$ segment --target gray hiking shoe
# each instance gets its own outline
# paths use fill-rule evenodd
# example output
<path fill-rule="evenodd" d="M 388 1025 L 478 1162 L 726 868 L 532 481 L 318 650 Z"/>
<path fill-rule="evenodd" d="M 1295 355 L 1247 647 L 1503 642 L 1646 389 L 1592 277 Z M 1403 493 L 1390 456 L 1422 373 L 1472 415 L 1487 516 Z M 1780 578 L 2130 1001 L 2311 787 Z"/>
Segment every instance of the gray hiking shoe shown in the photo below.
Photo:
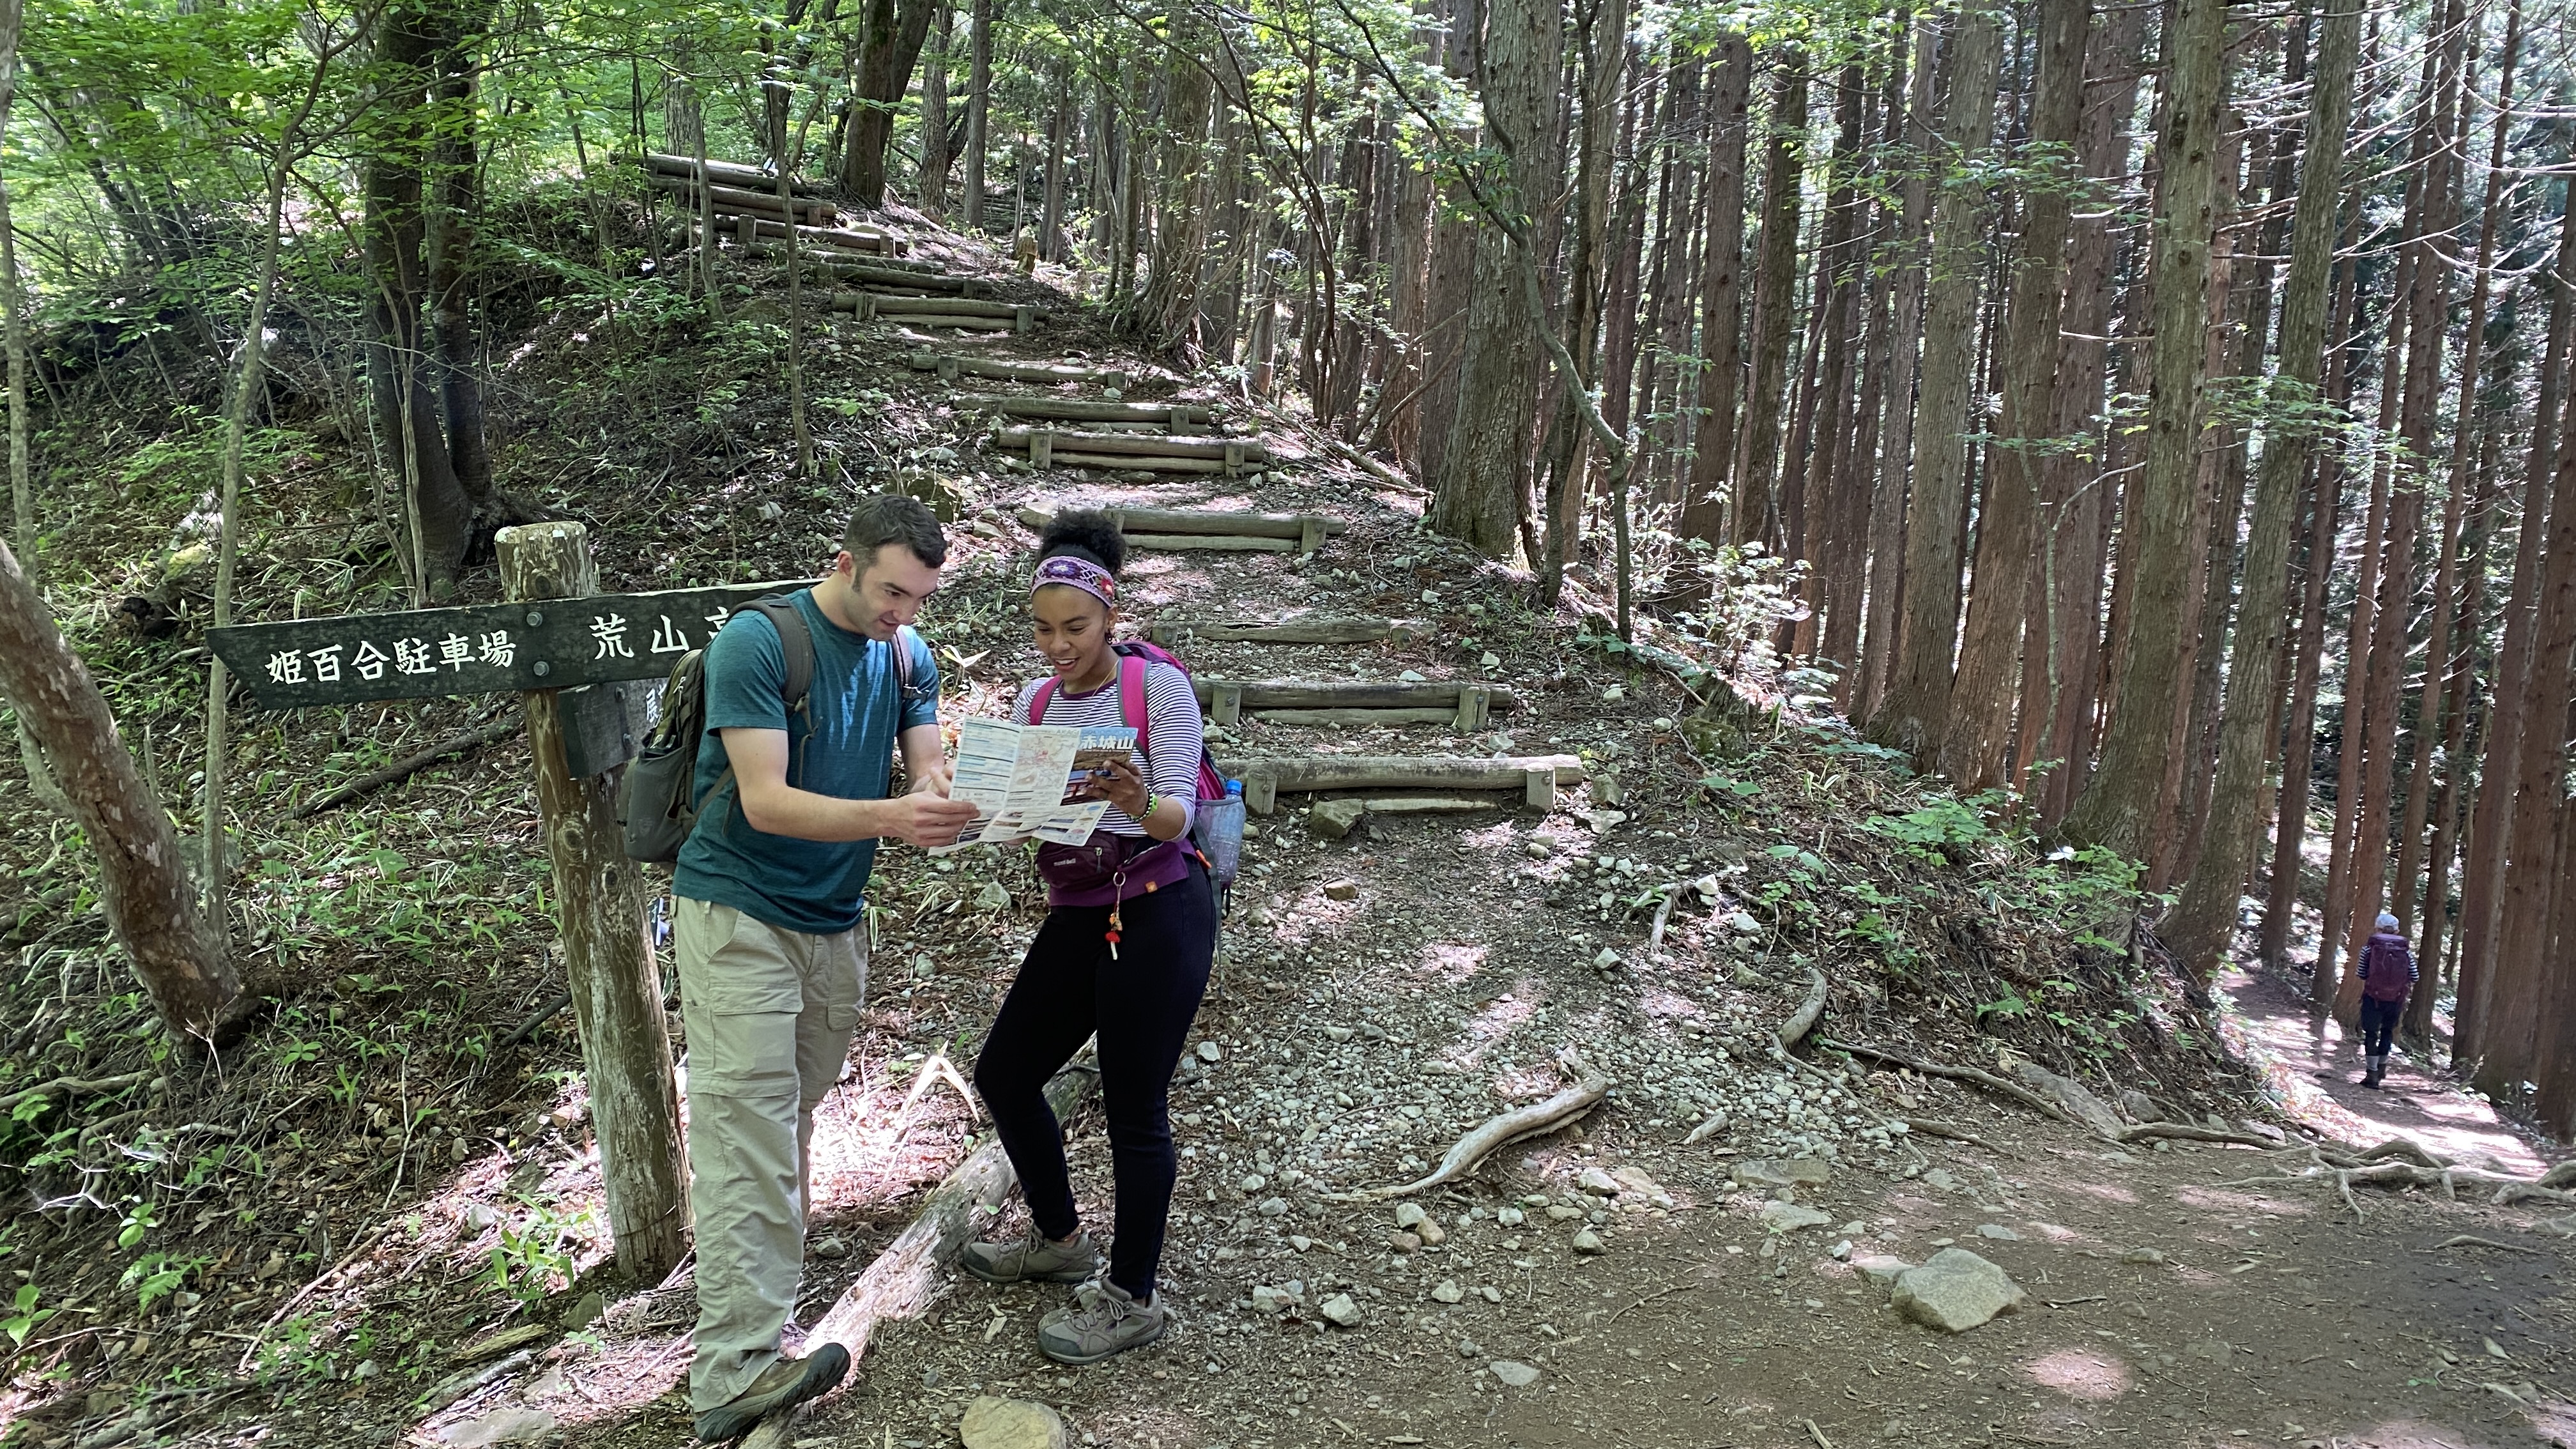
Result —
<path fill-rule="evenodd" d="M 1087 1232 L 1079 1232 L 1070 1243 L 1056 1244 L 1033 1227 L 1023 1239 L 1000 1243 L 977 1242 L 966 1245 L 961 1255 L 961 1266 L 971 1275 L 988 1283 L 1003 1284 L 1025 1281 L 1076 1283 L 1089 1278 L 1100 1269 L 1100 1254 Z"/>
<path fill-rule="evenodd" d="M 1126 1292 L 1104 1278 L 1086 1286 L 1080 1305 L 1054 1311 L 1043 1318 L 1037 1334 L 1040 1351 L 1055 1362 L 1075 1366 L 1097 1363 L 1119 1353 L 1153 1343 L 1162 1336 L 1168 1324 L 1168 1314 L 1160 1295 L 1141 1306 Z"/>
<path fill-rule="evenodd" d="M 826 1343 L 802 1359 L 781 1359 L 762 1373 L 746 1391 L 727 1404 L 698 1415 L 693 1425 L 696 1438 L 705 1443 L 721 1443 L 747 1434 L 765 1416 L 792 1408 L 835 1388 L 848 1373 L 851 1361 L 847 1349 L 838 1343 Z"/>

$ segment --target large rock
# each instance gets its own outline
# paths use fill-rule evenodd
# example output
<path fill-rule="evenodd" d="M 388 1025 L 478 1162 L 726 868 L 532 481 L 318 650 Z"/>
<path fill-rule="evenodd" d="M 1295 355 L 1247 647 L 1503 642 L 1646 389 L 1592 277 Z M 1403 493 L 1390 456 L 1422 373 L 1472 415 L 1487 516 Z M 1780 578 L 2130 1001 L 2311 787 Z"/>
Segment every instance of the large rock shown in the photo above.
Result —
<path fill-rule="evenodd" d="M 1850 1265 L 1874 1285 L 1884 1287 L 1892 1286 L 1897 1279 L 1918 1266 L 1893 1254 L 1856 1254 L 1850 1258 Z"/>
<path fill-rule="evenodd" d="M 1308 813 L 1307 822 L 1310 832 L 1321 839 L 1340 839 L 1348 835 L 1366 812 L 1366 803 L 1357 799 L 1334 799 L 1317 803 Z"/>
<path fill-rule="evenodd" d="M 2013 1071 L 2026 1087 L 2059 1106 L 2084 1127 L 2108 1139 L 2117 1141 L 2126 1128 L 2118 1114 L 2082 1084 L 2026 1060 L 2014 1063 Z"/>
<path fill-rule="evenodd" d="M 1775 1232 L 1789 1232 L 1829 1224 L 1832 1220 L 1831 1215 L 1816 1209 L 1789 1202 L 1771 1201 L 1762 1206 L 1759 1216 L 1765 1227 Z"/>
<path fill-rule="evenodd" d="M 1950 1247 L 1935 1254 L 1921 1266 L 1904 1271 L 1896 1277 L 1891 1302 L 1901 1316 L 1923 1325 L 1955 1333 L 1972 1329 L 2003 1313 L 2017 1311 L 2029 1297 L 2000 1267 L 1965 1249 Z"/>
<path fill-rule="evenodd" d="M 1067 1435 L 1064 1422 L 1054 1409 L 1040 1403 L 989 1396 L 978 1397 L 967 1409 L 959 1426 L 965 1449 L 1066 1449 Z"/>
<path fill-rule="evenodd" d="M 1830 1170 L 1825 1162 L 1810 1158 L 1788 1158 L 1784 1159 L 1747 1159 L 1733 1164 L 1732 1177 L 1738 1185 L 1750 1187 L 1819 1186 L 1830 1182 Z"/>

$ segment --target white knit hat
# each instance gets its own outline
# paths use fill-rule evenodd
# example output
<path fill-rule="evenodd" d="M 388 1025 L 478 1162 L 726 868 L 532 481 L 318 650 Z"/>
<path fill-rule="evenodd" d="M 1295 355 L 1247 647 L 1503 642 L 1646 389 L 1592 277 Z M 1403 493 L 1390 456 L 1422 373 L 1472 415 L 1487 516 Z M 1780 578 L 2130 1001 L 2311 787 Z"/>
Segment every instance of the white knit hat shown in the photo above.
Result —
<path fill-rule="evenodd" d="M 2383 912 L 2377 916 L 2376 926 L 2379 931 L 2394 932 L 2399 928 L 2400 923 L 2397 917 L 2391 913 Z"/>

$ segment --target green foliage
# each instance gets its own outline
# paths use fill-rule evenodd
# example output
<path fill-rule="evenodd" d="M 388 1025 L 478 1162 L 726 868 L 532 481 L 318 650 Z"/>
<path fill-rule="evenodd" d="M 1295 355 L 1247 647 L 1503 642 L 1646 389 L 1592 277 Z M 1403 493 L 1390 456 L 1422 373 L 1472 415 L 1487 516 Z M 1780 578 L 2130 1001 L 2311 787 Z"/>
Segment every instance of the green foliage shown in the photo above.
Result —
<path fill-rule="evenodd" d="M 16 1289 L 8 1315 L 0 1317 L 0 1333 L 6 1333 L 14 1348 L 23 1348 L 36 1327 L 59 1314 L 59 1310 L 39 1308 L 40 1290 L 33 1282 L 22 1284 Z"/>

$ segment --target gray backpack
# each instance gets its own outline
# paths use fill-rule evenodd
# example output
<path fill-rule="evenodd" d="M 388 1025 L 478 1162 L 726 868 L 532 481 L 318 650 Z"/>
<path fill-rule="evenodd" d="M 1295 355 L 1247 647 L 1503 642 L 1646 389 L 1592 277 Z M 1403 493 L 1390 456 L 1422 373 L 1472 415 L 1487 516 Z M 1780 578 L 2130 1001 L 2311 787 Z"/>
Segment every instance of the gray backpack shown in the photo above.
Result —
<path fill-rule="evenodd" d="M 645 863 L 674 864 L 703 811 L 695 805 L 695 768 L 705 728 L 705 650 L 691 650 L 680 657 L 664 684 L 659 718 L 619 784 L 617 803 L 624 848 L 629 857 Z M 816 661 L 811 633 L 799 609 L 788 599 L 771 595 L 751 605 L 770 618 L 780 637 L 785 670 L 781 695 L 788 715 L 806 717 L 811 734 L 807 703 Z M 899 692 L 911 689 L 910 630 L 900 630 L 893 646 Z M 729 764 L 707 795 L 706 804 L 713 807 L 734 778 Z M 801 783 L 804 774 L 801 744 L 791 774 Z"/>

